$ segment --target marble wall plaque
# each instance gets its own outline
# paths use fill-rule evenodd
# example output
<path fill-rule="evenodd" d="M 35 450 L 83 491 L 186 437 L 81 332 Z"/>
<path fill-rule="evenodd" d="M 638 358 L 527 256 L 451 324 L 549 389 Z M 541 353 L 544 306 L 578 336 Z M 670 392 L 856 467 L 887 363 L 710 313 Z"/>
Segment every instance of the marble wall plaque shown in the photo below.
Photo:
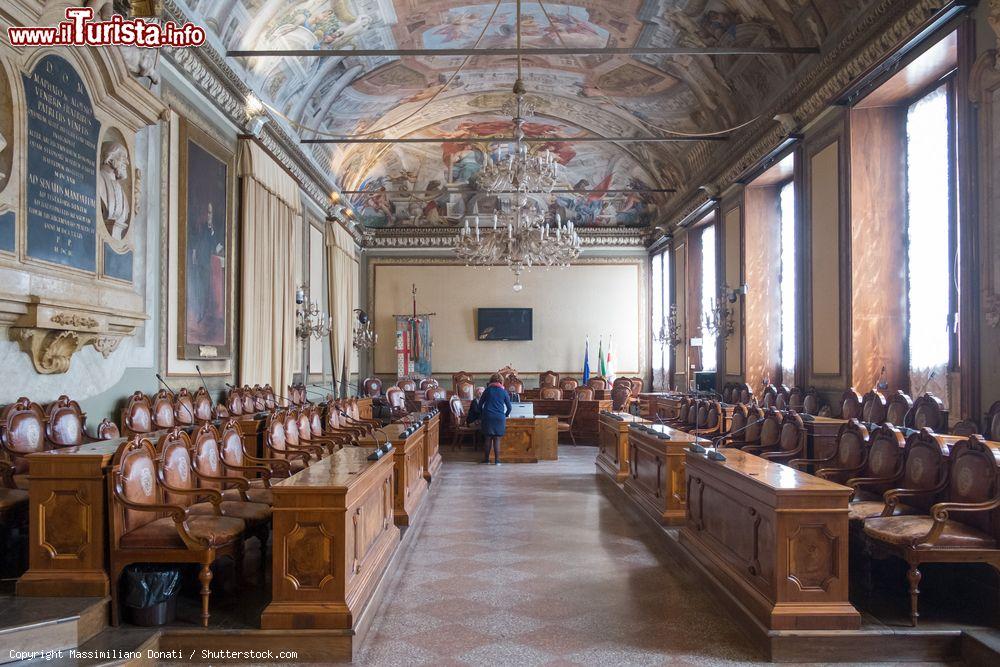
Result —
<path fill-rule="evenodd" d="M 50 55 L 41 60 L 30 75 L 23 75 L 27 112 L 27 253 L 28 257 L 96 273 L 96 242 L 97 198 L 96 170 L 100 124 L 95 117 L 89 95 L 80 76 L 68 61 L 56 55 Z"/>
<path fill-rule="evenodd" d="M 11 253 L 15 252 L 15 214 L 12 210 L 4 213 L 0 213 L 0 251 L 10 252 Z"/>

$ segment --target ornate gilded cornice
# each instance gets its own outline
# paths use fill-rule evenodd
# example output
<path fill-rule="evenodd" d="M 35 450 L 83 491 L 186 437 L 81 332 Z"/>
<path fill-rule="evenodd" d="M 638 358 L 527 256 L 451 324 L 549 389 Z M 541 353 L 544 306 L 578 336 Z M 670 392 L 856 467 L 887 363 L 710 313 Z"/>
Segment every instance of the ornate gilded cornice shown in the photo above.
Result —
<path fill-rule="evenodd" d="M 797 83 L 783 93 L 761 114 L 759 120 L 733 140 L 724 144 L 704 144 L 689 153 L 689 173 L 693 174 L 687 191 L 677 199 L 678 203 L 667 216 L 674 224 L 704 204 L 707 199 L 696 191 L 701 184 L 713 183 L 723 190 L 734 184 L 739 176 L 761 160 L 785 138 L 786 132 L 772 118 L 779 113 L 791 113 L 800 126 L 805 126 L 817 118 L 850 84 L 889 56 L 905 40 L 926 24 L 931 17 L 949 4 L 949 0 L 882 0 L 856 21 L 849 24 L 848 30 L 833 47 L 825 51 L 815 65 L 807 69 Z M 727 165 L 721 172 L 717 165 Z"/>
<path fill-rule="evenodd" d="M 164 57 L 188 78 L 197 90 L 209 100 L 237 127 L 243 128 L 246 120 L 245 103 L 252 90 L 241 77 L 209 43 L 202 46 L 177 49 L 164 49 Z M 335 212 L 329 195 L 335 190 L 335 184 L 331 176 L 323 171 L 301 147 L 297 139 L 288 134 L 274 119 L 265 125 L 257 139 L 270 154 L 293 176 L 307 195 L 313 199 L 329 217 Z M 174 0 L 163 0 L 163 18 L 182 24 L 190 20 Z M 361 236 L 359 232 L 352 231 L 357 241 Z"/>
<path fill-rule="evenodd" d="M 363 234 L 363 245 L 368 248 L 379 249 L 453 249 L 459 239 L 455 228 L 441 229 L 414 228 L 404 229 L 368 229 Z M 590 229 L 578 229 L 584 248 L 641 248 L 647 245 L 649 230 L 642 228 L 626 228 Z"/>

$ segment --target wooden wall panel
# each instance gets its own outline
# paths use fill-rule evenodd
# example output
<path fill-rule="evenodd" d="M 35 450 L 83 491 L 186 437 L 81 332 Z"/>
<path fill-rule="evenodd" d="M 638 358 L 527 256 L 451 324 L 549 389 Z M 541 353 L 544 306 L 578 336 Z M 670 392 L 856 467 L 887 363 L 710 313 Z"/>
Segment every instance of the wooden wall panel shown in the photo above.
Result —
<path fill-rule="evenodd" d="M 842 371 L 841 346 L 841 242 L 840 143 L 839 139 L 810 156 L 809 198 L 811 215 L 810 224 L 811 278 L 811 332 L 811 368 L 814 375 L 839 376 Z"/>
<path fill-rule="evenodd" d="M 759 390 L 765 378 L 777 379 L 780 360 L 780 286 L 778 280 L 780 262 L 778 190 L 777 186 L 755 187 L 751 186 L 746 189 L 744 197 L 746 234 L 745 243 L 745 279 L 748 287 L 745 322 L 745 380 L 755 391 Z"/>
<path fill-rule="evenodd" d="M 907 389 L 905 351 L 906 292 L 904 255 L 901 251 L 904 237 L 905 214 L 904 133 L 901 109 L 881 107 L 853 110 L 850 117 L 851 129 L 850 173 L 851 183 L 851 271 L 852 285 L 851 308 L 852 335 L 851 384 L 862 392 L 875 387 L 885 366 L 890 390 Z"/>
<path fill-rule="evenodd" d="M 724 231 L 723 237 L 724 251 L 723 273 L 726 283 L 734 289 L 744 282 L 742 267 L 742 207 L 735 206 L 726 212 L 723 219 Z M 742 352 L 743 348 L 743 303 L 739 300 L 733 307 L 734 333 L 725 343 L 724 369 L 728 381 L 733 381 L 742 376 L 743 370 Z"/>

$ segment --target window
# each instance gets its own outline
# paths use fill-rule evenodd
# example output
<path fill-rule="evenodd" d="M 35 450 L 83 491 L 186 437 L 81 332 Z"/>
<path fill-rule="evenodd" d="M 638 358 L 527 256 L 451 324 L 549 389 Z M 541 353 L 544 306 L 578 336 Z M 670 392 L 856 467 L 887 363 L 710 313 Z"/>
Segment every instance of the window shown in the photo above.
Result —
<path fill-rule="evenodd" d="M 946 374 L 951 358 L 951 333 L 949 325 L 953 306 L 951 299 L 952 278 L 950 256 L 953 201 L 953 188 L 949 83 L 911 103 L 906 112 L 906 177 L 907 215 L 905 234 L 906 246 L 908 310 L 907 314 L 908 354 L 911 391 L 918 394 L 927 389 L 940 397 L 947 396 Z"/>
<path fill-rule="evenodd" d="M 780 242 L 780 325 L 781 331 L 780 354 L 781 382 L 789 386 L 795 385 L 796 328 L 796 226 L 794 182 L 790 181 L 781 187 L 779 192 Z"/>
<path fill-rule="evenodd" d="M 652 361 L 652 377 L 654 390 L 662 390 L 668 388 L 669 358 L 670 350 L 664 337 L 668 335 L 666 319 L 669 313 L 669 252 L 665 250 L 652 257 L 652 267 L 651 272 L 652 290 L 651 327 L 653 338 Z"/>
<path fill-rule="evenodd" d="M 702 261 L 701 292 L 701 310 L 703 317 L 714 312 L 716 308 L 718 296 L 716 273 L 716 234 L 715 225 L 709 225 L 703 228 L 701 240 Z M 702 371 L 713 372 L 717 370 L 717 335 L 708 331 L 703 326 L 702 337 Z"/>

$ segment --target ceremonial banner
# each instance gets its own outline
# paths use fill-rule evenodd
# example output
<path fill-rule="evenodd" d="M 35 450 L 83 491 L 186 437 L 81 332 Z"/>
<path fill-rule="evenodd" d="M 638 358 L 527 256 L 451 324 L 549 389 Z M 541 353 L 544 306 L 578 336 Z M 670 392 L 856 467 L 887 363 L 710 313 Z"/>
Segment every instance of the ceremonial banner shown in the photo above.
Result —
<path fill-rule="evenodd" d="M 428 377 L 432 374 L 431 351 L 430 318 L 426 315 L 419 315 L 415 318 L 411 315 L 395 315 L 396 331 L 397 372 L 399 377 L 415 376 L 420 377 Z"/>

